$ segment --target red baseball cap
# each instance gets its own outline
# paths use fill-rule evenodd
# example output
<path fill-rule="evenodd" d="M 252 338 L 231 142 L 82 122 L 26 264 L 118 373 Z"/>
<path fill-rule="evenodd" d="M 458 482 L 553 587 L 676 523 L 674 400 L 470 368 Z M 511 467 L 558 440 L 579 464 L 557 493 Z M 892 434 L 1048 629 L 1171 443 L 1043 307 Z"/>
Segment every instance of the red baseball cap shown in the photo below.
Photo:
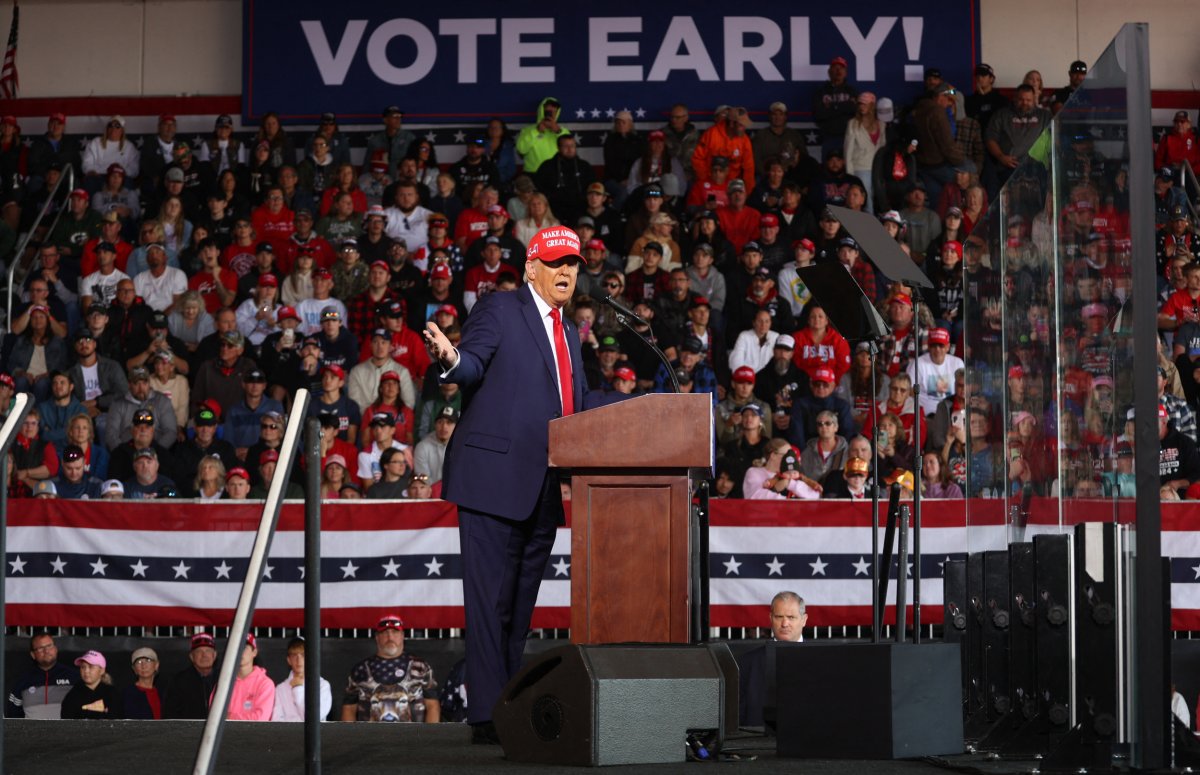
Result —
<path fill-rule="evenodd" d="M 648 134 L 647 139 L 648 141 L 661 140 L 665 140 L 665 133 L 661 130 L 653 130 Z"/>
<path fill-rule="evenodd" d="M 1017 379 L 1024 378 L 1025 372 L 1021 365 L 1013 365 L 1008 371 L 1008 378 L 1013 379 Z"/>
<path fill-rule="evenodd" d="M 400 378 L 399 373 L 393 370 L 389 370 L 384 372 L 380 377 L 380 382 L 391 381 L 399 382 Z"/>
<path fill-rule="evenodd" d="M 268 273 L 260 276 L 257 283 L 258 287 L 278 287 L 278 279 L 275 275 Z"/>
<path fill-rule="evenodd" d="M 614 378 L 623 380 L 636 381 L 636 376 L 633 370 L 628 367 L 620 367 L 614 370 Z"/>
<path fill-rule="evenodd" d="M 56 121 L 64 124 L 67 122 L 67 118 L 65 114 L 61 112 L 56 112 L 49 115 L 48 120 L 52 121 Z"/>
<path fill-rule="evenodd" d="M 592 238 L 586 243 L 585 248 L 590 249 L 604 250 L 606 247 L 605 243 L 600 239 L 596 238 Z"/>
<path fill-rule="evenodd" d="M 553 226 L 541 230 L 530 240 L 527 250 L 527 260 L 539 260 L 543 262 L 552 262 L 564 258 L 574 257 L 582 261 L 580 240 L 577 233 L 568 227 L 560 226 Z"/>
<path fill-rule="evenodd" d="M 171 122 L 176 122 L 176 116 L 172 114 L 165 113 L 160 115 L 158 120 L 160 124 L 170 121 Z"/>
<path fill-rule="evenodd" d="M 794 241 L 792 245 L 793 249 L 801 248 L 811 253 L 815 253 L 815 246 L 813 242 L 805 237 Z"/>
<path fill-rule="evenodd" d="M 204 632 L 193 634 L 190 641 L 190 649 L 193 650 L 204 647 L 216 649 L 216 645 L 214 637 L 211 634 Z"/>
<path fill-rule="evenodd" d="M 772 213 L 764 213 L 760 219 L 760 227 L 775 227 L 779 226 L 779 221 L 777 216 Z"/>
<path fill-rule="evenodd" d="M 226 477 L 227 480 L 235 477 L 239 477 L 247 481 L 251 480 L 249 473 L 244 467 L 234 467 L 227 472 Z"/>
<path fill-rule="evenodd" d="M 948 248 L 952 249 L 957 256 L 957 257 L 961 259 L 963 255 L 963 250 L 962 245 L 959 241 L 951 240 L 944 243 L 943 248 L 943 252 Z"/>
<path fill-rule="evenodd" d="M 71 192 L 70 197 L 81 197 L 86 199 L 90 199 L 89 195 L 86 190 L 80 188 L 76 188 Z"/>
<path fill-rule="evenodd" d="M 319 267 L 312 270 L 312 276 L 315 280 L 317 278 L 332 279 L 332 273 L 327 268 Z"/>
<path fill-rule="evenodd" d="M 0 384 L 4 385 L 10 388 L 15 389 L 15 382 L 12 376 L 6 373 L 0 373 Z"/>
<path fill-rule="evenodd" d="M 376 632 L 380 632 L 386 630 L 403 630 L 405 625 L 400 615 L 390 614 L 380 618 L 375 627 Z"/>
<path fill-rule="evenodd" d="M 844 67 L 848 67 L 848 61 L 844 57 L 838 56 L 831 60 L 830 67 L 837 65 L 840 65 Z"/>
<path fill-rule="evenodd" d="M 732 377 L 732 382 L 740 382 L 754 384 L 756 380 L 755 370 L 748 366 L 742 366 L 734 371 Z"/>
<path fill-rule="evenodd" d="M 902 293 L 898 293 L 891 298 L 890 303 L 900 303 L 910 307 L 913 306 L 912 300 L 910 296 Z"/>
<path fill-rule="evenodd" d="M 948 345 L 950 341 L 950 335 L 948 330 L 943 328 L 934 328 L 929 333 L 928 338 L 929 344 L 939 344 Z"/>
<path fill-rule="evenodd" d="M 458 317 L 458 310 L 453 304 L 443 304 L 436 309 L 435 314 L 445 313 L 451 315 L 456 318 Z"/>
<path fill-rule="evenodd" d="M 826 368 L 820 368 L 815 371 L 811 381 L 818 382 L 823 382 L 831 384 L 835 383 L 836 379 L 833 370 Z"/>
<path fill-rule="evenodd" d="M 450 268 L 448 264 L 439 262 L 433 266 L 430 272 L 430 279 L 450 279 L 452 275 Z"/>
<path fill-rule="evenodd" d="M 370 268 L 380 267 L 390 272 L 390 268 L 389 264 L 385 261 L 381 259 L 378 259 L 370 263 Z"/>
<path fill-rule="evenodd" d="M 258 462 L 260 466 L 269 462 L 277 462 L 279 459 L 279 454 L 277 450 L 271 449 L 267 449 L 262 452 L 259 457 Z"/>
<path fill-rule="evenodd" d="M 508 211 L 502 206 L 498 204 L 494 204 L 488 207 L 487 212 L 488 215 L 499 214 L 506 218 L 510 217 Z"/>
<path fill-rule="evenodd" d="M 326 364 L 321 370 L 322 373 L 329 372 L 341 379 L 345 379 L 345 371 L 340 365 L 334 364 Z"/>
<path fill-rule="evenodd" d="M 280 321 L 287 319 L 293 319 L 298 321 L 302 320 L 293 306 L 285 305 L 278 310 L 277 319 Z"/>

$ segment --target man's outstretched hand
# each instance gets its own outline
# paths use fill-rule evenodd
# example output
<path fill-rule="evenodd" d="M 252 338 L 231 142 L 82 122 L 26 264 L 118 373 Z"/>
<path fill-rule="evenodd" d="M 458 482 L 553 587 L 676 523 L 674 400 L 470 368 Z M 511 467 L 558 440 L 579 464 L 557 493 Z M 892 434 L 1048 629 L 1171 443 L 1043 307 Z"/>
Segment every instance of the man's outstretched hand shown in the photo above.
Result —
<path fill-rule="evenodd" d="M 441 364 L 444 369 L 452 368 L 457 362 L 458 356 L 454 348 L 448 339 L 435 322 L 429 320 L 423 333 L 428 353 L 433 360 Z"/>

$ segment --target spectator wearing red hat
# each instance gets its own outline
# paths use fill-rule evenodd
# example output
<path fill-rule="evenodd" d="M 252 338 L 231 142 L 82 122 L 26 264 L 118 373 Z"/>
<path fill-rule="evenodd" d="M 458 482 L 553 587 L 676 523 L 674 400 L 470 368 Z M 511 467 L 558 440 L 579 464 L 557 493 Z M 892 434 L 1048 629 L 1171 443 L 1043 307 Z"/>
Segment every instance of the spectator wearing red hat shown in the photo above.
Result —
<path fill-rule="evenodd" d="M 441 719 L 434 671 L 426 661 L 405 651 L 404 623 L 399 615 L 389 614 L 380 618 L 375 627 L 376 653 L 353 666 L 350 672 L 340 715 L 340 721 L 438 723 Z M 381 680 L 381 676 L 387 677 L 387 684 Z"/>
<path fill-rule="evenodd" d="M 369 265 L 367 273 L 367 287 L 363 292 L 350 299 L 347 303 L 347 322 L 350 329 L 360 341 L 365 341 L 372 331 L 381 324 L 379 312 L 386 304 L 399 297 L 390 289 L 391 272 L 388 263 L 383 260 L 376 260 Z"/>
<path fill-rule="evenodd" d="M 760 419 L 769 416 L 770 409 L 767 403 L 753 395 L 756 378 L 755 370 L 748 366 L 742 366 L 733 370 L 730 384 L 731 388 L 728 394 L 715 407 L 715 418 L 718 445 L 724 446 L 733 442 L 740 436 L 744 410 L 751 405 L 757 406 Z M 762 434 L 768 438 L 771 434 L 771 428 L 764 424 Z"/>
<path fill-rule="evenodd" d="M 100 214 L 90 208 L 90 195 L 83 188 L 76 188 L 69 194 L 66 212 L 62 213 L 46 241 L 57 246 L 62 256 L 75 257 L 80 256 L 84 245 L 99 232 L 102 221 Z"/>
<path fill-rule="evenodd" d="M 27 184 L 31 193 L 39 193 L 45 186 L 45 179 L 52 165 L 57 165 L 60 170 L 69 165 L 78 170 L 82 168 L 82 160 L 78 145 L 74 140 L 65 140 L 64 135 L 67 118 L 65 114 L 56 112 L 50 115 L 47 122 L 47 131 L 33 140 L 28 157 L 29 180 Z"/>
<path fill-rule="evenodd" d="M 1171 130 L 1163 134 L 1155 149 L 1155 167 L 1160 168 L 1175 168 L 1185 160 L 1195 168 L 1200 167 L 1200 143 L 1193 128 L 1189 112 L 1185 110 L 1180 110 L 1175 113 Z"/>
<path fill-rule="evenodd" d="M 190 665 L 172 677 L 166 695 L 163 711 L 164 718 L 177 719 L 201 719 L 206 718 L 210 700 L 218 678 L 214 669 L 217 656 L 216 641 L 210 633 L 197 633 L 191 637 L 189 657 Z"/>
<path fill-rule="evenodd" d="M 425 287 L 417 292 L 408 295 L 408 325 L 414 329 L 420 329 L 433 315 L 438 308 L 447 304 L 453 305 L 458 309 L 460 319 L 466 319 L 467 312 L 462 300 L 462 293 L 454 279 L 455 275 L 447 263 L 439 259 L 440 253 L 435 253 L 435 257 L 430 269 Z"/>
<path fill-rule="evenodd" d="M 803 448 L 809 439 L 817 436 L 817 418 L 821 411 L 832 411 L 836 416 L 840 435 L 847 438 L 854 436 L 858 431 L 849 402 L 835 395 L 836 377 L 834 371 L 826 366 L 814 370 L 810 380 L 811 395 L 793 395 L 791 413 L 774 427 L 794 445 Z"/>
<path fill-rule="evenodd" d="M 783 266 L 779 271 L 777 283 L 779 295 L 788 302 L 794 318 L 799 318 L 804 308 L 812 298 L 812 294 L 805 283 L 799 277 L 798 269 L 812 265 L 814 261 L 816 248 L 813 242 L 805 237 L 793 242 L 791 247 L 794 263 Z"/>
<path fill-rule="evenodd" d="M 686 173 L 679 168 L 679 161 L 667 151 L 665 131 L 656 129 L 648 133 L 645 150 L 637 160 L 632 163 L 624 189 L 631 194 L 643 185 L 656 183 L 668 197 L 679 197 L 687 188 L 680 183 L 687 180 Z"/>
<path fill-rule="evenodd" d="M 907 373 L 912 383 L 920 387 L 919 399 L 922 413 L 928 415 L 935 413 L 940 402 L 955 394 L 954 376 L 959 369 L 965 368 L 964 360 L 948 353 L 951 342 L 950 331 L 941 327 L 930 330 L 927 336 L 928 351 L 920 356 L 907 367 Z"/>
<path fill-rule="evenodd" d="M 428 227 L 428 241 L 412 252 L 410 259 L 415 266 L 423 271 L 428 272 L 436 255 L 440 255 L 449 265 L 452 272 L 457 275 L 463 272 L 465 264 L 462 253 L 449 237 L 449 221 L 446 215 L 439 213 L 433 213 L 429 216 Z"/>
<path fill-rule="evenodd" d="M 519 279 L 519 274 L 511 265 L 503 263 L 503 257 L 500 238 L 490 235 L 479 242 L 483 244 L 481 263 L 467 270 L 463 291 L 463 305 L 469 313 L 479 298 L 493 292 L 500 275 L 507 274 Z"/>
<path fill-rule="evenodd" d="M 760 216 L 758 242 L 763 254 L 763 264 L 774 273 L 778 272 L 791 258 L 791 246 L 784 243 L 781 237 L 781 231 L 779 218 L 775 213 L 767 212 Z"/>
<path fill-rule="evenodd" d="M 263 274 L 258 279 L 254 295 L 241 303 L 236 311 L 238 329 L 256 350 L 269 335 L 277 330 L 277 317 L 279 305 L 277 301 L 278 289 L 278 280 L 274 274 Z"/>
<path fill-rule="evenodd" d="M 344 394 L 343 390 L 347 374 L 339 364 L 325 364 L 321 370 L 322 394 L 310 403 L 309 417 L 333 416 L 337 418 L 338 438 L 351 444 L 356 443 L 358 428 L 361 423 L 361 413 L 357 405 Z"/>
<path fill-rule="evenodd" d="M 838 56 L 831 60 L 828 70 L 829 80 L 821 84 L 814 92 L 812 100 L 812 113 L 821 135 L 823 153 L 833 149 L 842 149 L 848 123 L 855 116 L 858 91 L 847 82 L 848 62 L 844 57 Z"/>
<path fill-rule="evenodd" d="M 262 721 L 270 721 L 275 704 L 275 685 L 268 676 L 264 668 L 255 664 L 258 653 L 256 638 L 250 633 L 240 655 L 234 683 L 230 695 L 227 718 L 231 720 Z M 242 474 L 246 473 L 244 469 L 234 469 Z M 235 472 L 230 472 L 231 478 Z"/>
<path fill-rule="evenodd" d="M 161 189 L 163 175 L 167 167 L 175 162 L 177 153 L 183 145 L 183 141 L 177 137 L 177 121 L 175 116 L 170 114 L 162 114 L 158 118 L 156 135 L 144 138 L 139 155 L 139 165 L 142 182 L 142 192 L 149 198 L 155 197 Z"/>
<path fill-rule="evenodd" d="M 906 293 L 896 293 L 890 298 L 887 308 L 887 321 L 893 333 L 883 341 L 879 361 L 889 377 L 894 377 L 898 374 L 907 370 L 911 361 L 927 350 L 928 329 L 921 328 L 920 341 L 915 337 L 913 299 Z"/>
<path fill-rule="evenodd" d="M 512 235 L 510 215 L 501 204 L 494 204 L 487 207 L 486 220 L 486 231 L 473 236 L 466 250 L 464 261 L 466 267 L 472 268 L 483 262 L 483 253 L 488 244 L 486 237 L 494 237 L 498 241 L 502 262 L 516 270 L 519 276 L 524 256 L 525 246 Z"/>
<path fill-rule="evenodd" d="M 137 193 L 125 186 L 126 171 L 119 163 L 109 164 L 102 187 L 91 196 L 90 207 L 102 215 L 114 211 L 124 222 L 137 221 L 141 214 L 141 207 Z"/>

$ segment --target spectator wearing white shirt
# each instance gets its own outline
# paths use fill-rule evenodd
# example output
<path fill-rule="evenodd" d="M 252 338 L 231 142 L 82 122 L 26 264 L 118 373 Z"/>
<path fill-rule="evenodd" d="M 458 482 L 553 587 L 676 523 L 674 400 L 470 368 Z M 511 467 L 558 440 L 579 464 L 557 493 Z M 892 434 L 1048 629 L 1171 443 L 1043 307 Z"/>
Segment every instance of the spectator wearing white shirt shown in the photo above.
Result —
<path fill-rule="evenodd" d="M 909 364 L 907 372 L 914 386 L 919 385 L 920 392 L 919 397 L 922 414 L 928 415 L 936 413 L 939 403 L 955 393 L 955 371 L 965 367 L 963 360 L 949 353 L 950 335 L 946 328 L 933 328 L 928 335 L 928 352 Z"/>
<path fill-rule="evenodd" d="M 277 318 L 280 305 L 276 301 L 278 289 L 278 278 L 273 274 L 262 274 L 259 278 L 254 294 L 239 305 L 236 312 L 238 330 L 255 346 L 261 345 L 265 338 L 278 329 Z"/>
<path fill-rule="evenodd" d="M 755 315 L 751 328 L 740 333 L 729 356 L 729 364 L 732 372 L 742 367 L 749 367 L 756 373 L 771 362 L 775 343 L 780 334 L 771 329 L 772 317 L 769 311 L 761 308 Z"/>
<path fill-rule="evenodd" d="M 358 454 L 358 466 L 357 475 L 365 491 L 382 477 L 381 456 L 387 448 L 396 448 L 403 452 L 407 461 L 412 465 L 411 452 L 408 446 L 394 439 L 396 418 L 393 414 L 386 412 L 378 412 L 370 419 L 370 429 L 373 441 L 369 448 Z"/>
<path fill-rule="evenodd" d="M 286 661 L 291 669 L 288 678 L 276 685 L 276 696 L 271 718 L 272 721 L 304 721 L 306 709 L 305 690 L 305 651 L 306 643 L 303 638 L 297 637 L 289 641 Z M 328 716 L 332 707 L 332 694 L 330 682 L 322 677 L 320 681 L 320 718 L 324 721 Z"/>
<path fill-rule="evenodd" d="M 136 292 L 151 309 L 169 314 L 178 302 L 183 293 L 187 291 L 188 276 L 181 269 L 168 266 L 165 246 L 161 243 L 155 242 L 147 246 L 146 253 L 147 269 L 137 274 L 133 279 Z"/>
<path fill-rule="evenodd" d="M 394 240 L 399 239 L 405 240 L 405 244 L 418 246 L 428 244 L 428 221 L 431 211 L 419 204 L 419 196 L 416 183 L 412 181 L 402 181 L 397 184 L 394 204 L 385 209 L 386 221 L 385 233 Z"/>
<path fill-rule="evenodd" d="M 452 406 L 444 406 L 440 411 L 434 423 L 434 430 L 416 445 L 414 464 L 414 471 L 428 475 L 430 484 L 434 484 L 441 480 L 446 449 L 459 419 L 459 411 Z"/>

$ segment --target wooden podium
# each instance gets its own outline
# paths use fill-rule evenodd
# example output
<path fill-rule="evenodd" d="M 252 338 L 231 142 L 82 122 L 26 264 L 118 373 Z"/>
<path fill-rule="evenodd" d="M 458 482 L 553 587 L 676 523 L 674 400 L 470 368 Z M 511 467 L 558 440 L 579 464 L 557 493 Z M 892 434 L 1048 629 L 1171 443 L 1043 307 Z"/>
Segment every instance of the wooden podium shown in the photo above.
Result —
<path fill-rule="evenodd" d="M 571 639 L 576 644 L 640 642 L 687 643 L 689 639 L 691 472 L 710 477 L 714 448 L 713 404 L 711 394 L 650 394 L 553 420 L 549 426 L 549 466 L 572 469 Z"/>

